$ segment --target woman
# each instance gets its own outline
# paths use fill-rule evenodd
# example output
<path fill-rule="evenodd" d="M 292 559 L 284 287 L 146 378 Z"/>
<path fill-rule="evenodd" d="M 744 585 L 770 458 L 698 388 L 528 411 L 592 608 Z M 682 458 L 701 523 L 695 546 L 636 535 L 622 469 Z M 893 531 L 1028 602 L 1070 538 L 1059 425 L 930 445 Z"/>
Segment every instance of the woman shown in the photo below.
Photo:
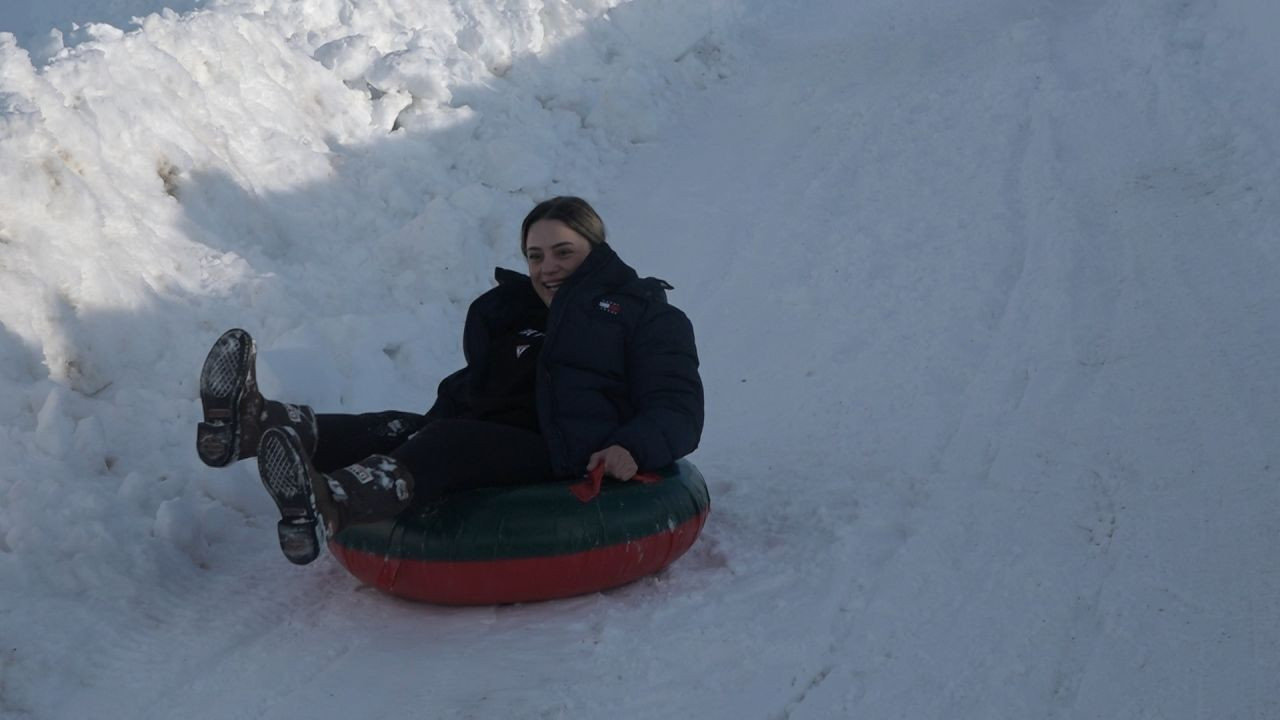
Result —
<path fill-rule="evenodd" d="M 317 518 L 324 518 L 330 534 L 349 524 L 382 520 L 453 490 L 490 485 L 523 484 L 578 477 L 602 464 L 607 475 L 626 482 L 640 472 L 664 467 L 697 448 L 703 424 L 703 394 L 692 327 L 684 313 L 666 302 L 665 281 L 639 277 L 605 242 L 605 226 L 595 211 L 580 197 L 557 197 L 538 204 L 522 223 L 521 246 L 529 276 L 498 268 L 496 286 L 471 303 L 462 339 L 466 366 L 440 382 L 436 402 L 425 415 L 401 412 L 333 416 L 263 398 L 256 387 L 254 342 L 243 330 L 227 331 L 208 354 L 200 379 L 204 419 L 198 427 L 197 448 L 204 463 L 217 467 L 256 456 L 262 481 L 280 509 L 279 538 L 283 553 L 295 564 L 309 564 L 320 552 Z"/>

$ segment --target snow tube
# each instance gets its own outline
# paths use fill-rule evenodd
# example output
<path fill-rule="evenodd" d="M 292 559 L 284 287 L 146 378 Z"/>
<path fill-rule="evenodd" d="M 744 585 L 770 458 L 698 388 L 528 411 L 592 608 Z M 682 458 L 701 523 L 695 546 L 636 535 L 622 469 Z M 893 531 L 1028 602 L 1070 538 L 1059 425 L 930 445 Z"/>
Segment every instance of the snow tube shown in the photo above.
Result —
<path fill-rule="evenodd" d="M 565 482 L 513 487 L 485 488 L 449 494 L 428 507 L 410 510 L 391 521 L 347 527 L 328 540 L 331 552 L 360 581 L 402 598 L 446 605 L 482 605 L 537 601 L 588 593 L 624 585 L 667 567 L 691 547 L 704 525 L 711 504 L 702 474 L 689 461 L 681 460 L 658 473 L 654 482 L 606 483 L 593 498 L 583 501 L 582 485 Z"/>

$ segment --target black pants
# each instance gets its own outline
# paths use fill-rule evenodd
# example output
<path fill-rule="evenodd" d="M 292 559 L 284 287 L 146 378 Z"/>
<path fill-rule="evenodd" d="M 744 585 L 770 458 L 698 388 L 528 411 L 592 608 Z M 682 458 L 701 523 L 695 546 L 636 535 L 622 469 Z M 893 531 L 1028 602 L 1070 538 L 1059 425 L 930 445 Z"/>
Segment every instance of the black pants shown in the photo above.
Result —
<path fill-rule="evenodd" d="M 317 414 L 318 434 L 317 450 L 312 460 L 319 472 L 330 472 L 360 461 L 373 454 L 389 455 L 401 463 L 413 476 L 415 488 L 412 505 L 422 505 L 450 491 L 489 486 L 530 484 L 548 481 L 553 476 L 549 454 L 542 436 L 530 430 L 496 423 L 465 419 L 428 420 L 425 416 L 406 412 L 390 411 L 355 415 Z"/>

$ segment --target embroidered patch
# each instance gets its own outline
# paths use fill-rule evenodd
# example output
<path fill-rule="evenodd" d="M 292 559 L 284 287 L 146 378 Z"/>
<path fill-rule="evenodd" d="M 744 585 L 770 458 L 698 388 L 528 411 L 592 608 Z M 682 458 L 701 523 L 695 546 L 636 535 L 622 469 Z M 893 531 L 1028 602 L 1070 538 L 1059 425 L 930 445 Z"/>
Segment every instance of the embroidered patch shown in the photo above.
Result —
<path fill-rule="evenodd" d="M 613 315 L 619 315 L 622 309 L 619 303 L 609 300 L 601 300 L 598 304 L 598 308 Z"/>
<path fill-rule="evenodd" d="M 361 484 L 369 484 L 375 479 L 373 473 L 367 468 L 361 465 L 357 464 L 348 467 L 347 469 L 352 473 Z"/>

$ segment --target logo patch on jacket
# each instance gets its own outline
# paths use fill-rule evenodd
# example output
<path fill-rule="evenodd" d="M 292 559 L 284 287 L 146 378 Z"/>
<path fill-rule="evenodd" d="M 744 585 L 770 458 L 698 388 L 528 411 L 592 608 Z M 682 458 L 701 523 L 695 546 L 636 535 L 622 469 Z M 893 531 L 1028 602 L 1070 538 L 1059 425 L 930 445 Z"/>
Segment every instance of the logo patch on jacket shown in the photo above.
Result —
<path fill-rule="evenodd" d="M 620 304 L 614 301 L 608 300 L 601 300 L 598 304 L 598 308 L 613 315 L 618 315 L 621 313 L 622 309 Z"/>

